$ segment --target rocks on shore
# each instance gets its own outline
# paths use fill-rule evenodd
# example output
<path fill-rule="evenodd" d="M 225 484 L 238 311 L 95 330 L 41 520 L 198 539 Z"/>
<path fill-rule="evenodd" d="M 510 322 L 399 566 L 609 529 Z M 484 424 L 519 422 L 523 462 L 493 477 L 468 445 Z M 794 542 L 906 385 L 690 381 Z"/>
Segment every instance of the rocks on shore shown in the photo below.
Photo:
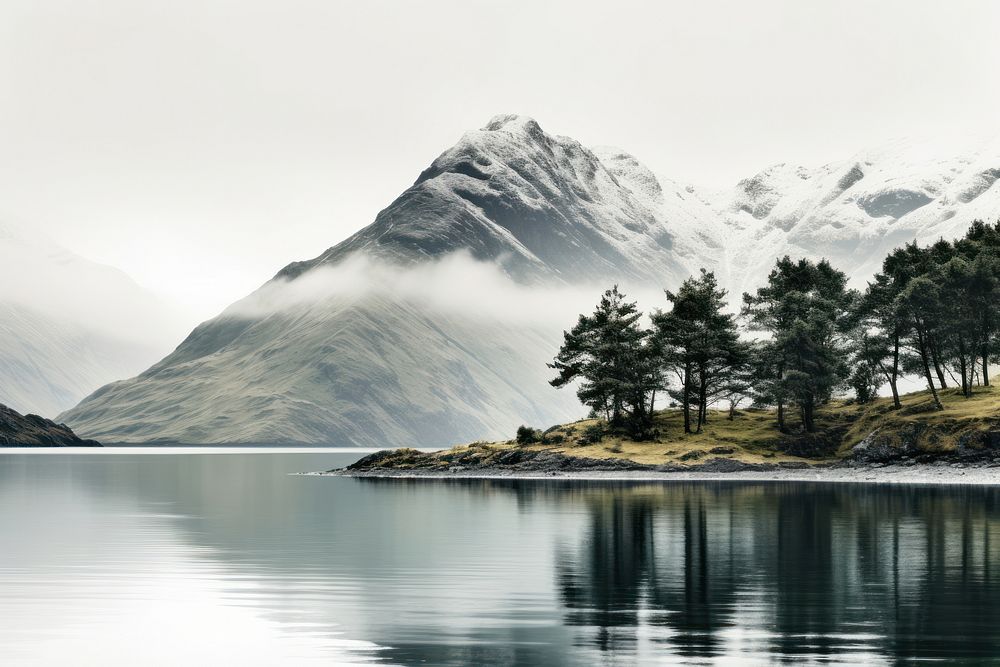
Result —
<path fill-rule="evenodd" d="M 1000 459 L 1000 430 L 974 428 L 956 432 L 955 425 L 932 425 L 915 422 L 888 432 L 884 430 L 874 431 L 851 449 L 851 461 L 862 464 L 893 463 L 907 464 L 910 460 L 917 463 L 956 462 L 986 462 Z"/>
<path fill-rule="evenodd" d="M 761 472 L 777 470 L 820 467 L 824 464 L 811 465 L 804 462 L 752 463 L 716 456 L 695 464 L 681 465 L 648 465 L 621 458 L 598 458 L 576 457 L 549 450 L 541 450 L 513 447 L 505 448 L 482 445 L 473 445 L 466 448 L 428 453 L 412 449 L 383 450 L 366 456 L 338 472 L 349 475 L 364 476 L 377 476 L 399 474 L 434 474 L 447 473 L 504 475 L 509 474 L 539 474 L 577 472 L 617 472 L 634 471 L 657 472 Z"/>
<path fill-rule="evenodd" d="M 368 455 L 347 467 L 347 471 L 404 470 L 445 471 L 459 467 L 464 470 L 502 469 L 539 472 L 575 469 L 620 471 L 645 469 L 649 467 L 628 460 L 615 458 L 601 459 L 572 457 L 546 450 L 535 450 L 519 448 L 496 448 L 472 446 L 464 449 L 441 452 L 425 453 L 412 449 L 384 450 Z"/>
<path fill-rule="evenodd" d="M 48 447 L 77 446 L 97 447 L 102 446 L 97 441 L 81 439 L 67 426 L 33 414 L 23 415 L 4 405 L 0 405 L 0 446 Z"/>

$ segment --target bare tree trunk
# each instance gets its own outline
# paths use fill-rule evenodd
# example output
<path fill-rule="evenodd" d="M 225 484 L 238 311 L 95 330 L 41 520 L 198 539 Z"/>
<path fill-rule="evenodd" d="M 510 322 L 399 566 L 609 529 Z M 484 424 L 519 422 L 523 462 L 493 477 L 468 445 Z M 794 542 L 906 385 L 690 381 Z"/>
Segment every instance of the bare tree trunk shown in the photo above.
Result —
<path fill-rule="evenodd" d="M 702 363 L 699 368 L 699 412 L 698 417 L 697 432 L 701 432 L 702 428 L 706 420 L 706 406 L 707 396 L 706 398 L 707 385 L 704 366 Z"/>
<path fill-rule="evenodd" d="M 686 363 L 684 370 L 682 397 L 683 406 L 684 431 L 687 435 L 691 433 L 690 412 L 690 380 L 691 372 L 690 363 Z"/>
<path fill-rule="evenodd" d="M 978 352 L 979 346 L 973 343 L 968 348 L 968 362 L 967 366 L 968 378 L 968 392 L 965 397 L 971 397 L 973 393 L 973 388 L 978 382 Z"/>
<path fill-rule="evenodd" d="M 894 335 L 892 374 L 889 381 L 893 398 L 893 404 L 895 409 L 901 409 L 901 404 L 898 391 L 899 360 L 900 356 L 900 338 L 898 333 Z"/>
<path fill-rule="evenodd" d="M 918 341 L 918 349 L 927 383 L 932 396 L 935 408 L 939 410 L 944 409 L 941 403 L 932 379 L 925 339 L 922 331 L 918 323 L 916 330 Z"/>
<path fill-rule="evenodd" d="M 959 367 L 961 378 L 961 390 L 964 397 L 968 398 L 970 394 L 970 383 L 966 376 L 968 376 L 967 359 L 964 338 L 960 336 L 959 339 Z"/>
<path fill-rule="evenodd" d="M 893 354 L 892 357 L 893 361 L 891 367 L 887 367 L 881 360 L 877 361 L 878 368 L 889 384 L 892 392 L 893 404 L 893 409 L 900 409 L 901 407 L 898 390 L 899 360 L 900 344 L 899 335 L 895 333 L 894 338 Z"/>
<path fill-rule="evenodd" d="M 933 342 L 929 340 L 929 346 L 931 358 L 934 368 L 942 389 L 946 389 L 948 385 L 947 385 L 943 371 L 938 359 L 938 355 L 936 346 Z"/>
<path fill-rule="evenodd" d="M 814 413 L 813 403 L 809 402 L 805 404 L 804 403 L 802 413 L 805 430 L 810 433 L 815 432 Z"/>

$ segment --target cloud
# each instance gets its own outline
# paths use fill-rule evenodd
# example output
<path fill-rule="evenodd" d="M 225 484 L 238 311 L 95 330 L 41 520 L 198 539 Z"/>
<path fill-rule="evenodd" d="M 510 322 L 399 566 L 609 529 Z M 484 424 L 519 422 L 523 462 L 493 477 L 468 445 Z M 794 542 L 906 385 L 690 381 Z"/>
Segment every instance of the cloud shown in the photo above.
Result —
<path fill-rule="evenodd" d="M 463 250 L 438 259 L 409 266 L 394 265 L 357 252 L 335 266 L 316 268 L 292 280 L 275 279 L 224 311 L 226 316 L 256 318 L 284 312 L 327 307 L 347 299 L 384 298 L 403 300 L 435 313 L 544 328 L 570 328 L 580 313 L 593 311 L 603 291 L 612 285 L 592 284 L 525 285 L 514 281 L 495 264 L 476 260 Z M 665 298 L 659 288 L 650 287 L 637 294 L 628 293 L 641 304 L 665 307 Z"/>

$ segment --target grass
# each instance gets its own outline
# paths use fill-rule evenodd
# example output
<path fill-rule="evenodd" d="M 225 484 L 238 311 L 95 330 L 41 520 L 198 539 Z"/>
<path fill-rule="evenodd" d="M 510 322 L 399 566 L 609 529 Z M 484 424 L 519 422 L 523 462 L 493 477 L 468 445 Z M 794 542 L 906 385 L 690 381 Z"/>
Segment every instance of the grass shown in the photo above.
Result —
<path fill-rule="evenodd" d="M 880 399 L 852 416 L 846 406 L 838 407 L 851 417 L 851 425 L 838 450 L 838 455 L 845 456 L 852 447 L 874 431 L 898 432 L 915 425 L 923 427 L 924 432 L 918 440 L 919 449 L 927 451 L 944 452 L 956 450 L 962 437 L 997 430 L 1000 426 L 1000 388 L 992 387 L 975 387 L 971 397 L 965 398 L 959 389 L 939 390 L 938 394 L 944 409 L 934 410 L 931 396 L 927 391 L 908 394 L 901 397 L 902 410 L 892 410 L 891 399 Z"/>
<path fill-rule="evenodd" d="M 608 433 L 592 442 L 594 429 L 607 430 L 602 420 L 588 419 L 547 429 L 544 442 L 520 445 L 512 441 L 467 445 L 454 450 L 473 449 L 488 458 L 496 451 L 515 447 L 550 450 L 572 456 L 603 459 L 620 458 L 644 464 L 692 464 L 719 457 L 750 463 L 807 462 L 831 461 L 850 456 L 852 447 L 874 432 L 891 441 L 895 434 L 900 442 L 906 433 L 915 433 L 920 451 L 943 452 L 956 450 L 963 438 L 1000 429 L 1000 389 L 993 387 L 976 387 L 972 398 L 964 398 L 956 388 L 938 391 L 945 410 L 934 411 L 929 392 L 915 392 L 901 397 L 902 409 L 893 410 L 891 398 L 881 398 L 865 406 L 842 400 L 833 401 L 816 412 L 818 432 L 811 436 L 796 432 L 800 428 L 793 415 L 788 418 L 791 434 L 778 432 L 774 410 L 740 410 L 731 422 L 724 411 L 710 411 L 708 421 L 701 433 L 684 435 L 681 411 L 673 408 L 655 414 L 654 429 L 658 435 L 651 440 L 635 441 L 622 434 Z M 799 444 L 808 438 L 821 444 L 830 454 L 820 458 L 807 458 L 787 453 L 800 450 Z"/>

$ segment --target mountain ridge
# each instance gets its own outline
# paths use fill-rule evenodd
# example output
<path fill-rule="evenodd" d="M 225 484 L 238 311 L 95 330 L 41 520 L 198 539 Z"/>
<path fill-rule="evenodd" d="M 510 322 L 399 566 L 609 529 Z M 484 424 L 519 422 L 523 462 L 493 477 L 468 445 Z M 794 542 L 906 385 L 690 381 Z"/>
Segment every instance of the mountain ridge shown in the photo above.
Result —
<path fill-rule="evenodd" d="M 974 218 L 1000 213 L 1000 188 L 990 174 L 1000 171 L 1000 153 L 932 162 L 909 162 L 893 153 L 870 154 L 812 169 L 779 163 L 717 193 L 658 177 L 628 152 L 614 148 L 589 149 L 573 139 L 546 133 L 536 121 L 525 116 L 501 115 L 464 137 L 434 160 L 370 225 L 310 260 L 290 263 L 256 292 L 195 329 L 173 353 L 137 377 L 106 386 L 60 416 L 83 433 L 106 441 L 265 442 L 384 445 L 444 445 L 471 439 L 506 436 L 522 419 L 545 425 L 583 415 L 570 395 L 549 388 L 544 364 L 557 349 L 560 330 L 573 322 L 569 306 L 553 296 L 553 315 L 566 308 L 563 324 L 527 325 L 486 316 L 508 297 L 502 284 L 470 301 L 467 316 L 431 309 L 409 282 L 423 278 L 410 271 L 461 252 L 498 270 L 508 282 L 544 292 L 558 285 L 609 285 L 672 287 L 702 266 L 715 271 L 734 299 L 763 280 L 778 255 L 826 257 L 861 281 L 875 270 L 886 250 L 900 243 L 947 231 L 959 235 Z M 360 256 L 398 272 L 383 291 L 355 298 L 338 287 L 351 276 L 335 273 Z M 249 314 L 239 304 L 294 302 L 287 290 L 334 270 L 315 299 L 299 307 Z M 462 292 L 462 274 L 433 286 L 445 295 Z"/>

